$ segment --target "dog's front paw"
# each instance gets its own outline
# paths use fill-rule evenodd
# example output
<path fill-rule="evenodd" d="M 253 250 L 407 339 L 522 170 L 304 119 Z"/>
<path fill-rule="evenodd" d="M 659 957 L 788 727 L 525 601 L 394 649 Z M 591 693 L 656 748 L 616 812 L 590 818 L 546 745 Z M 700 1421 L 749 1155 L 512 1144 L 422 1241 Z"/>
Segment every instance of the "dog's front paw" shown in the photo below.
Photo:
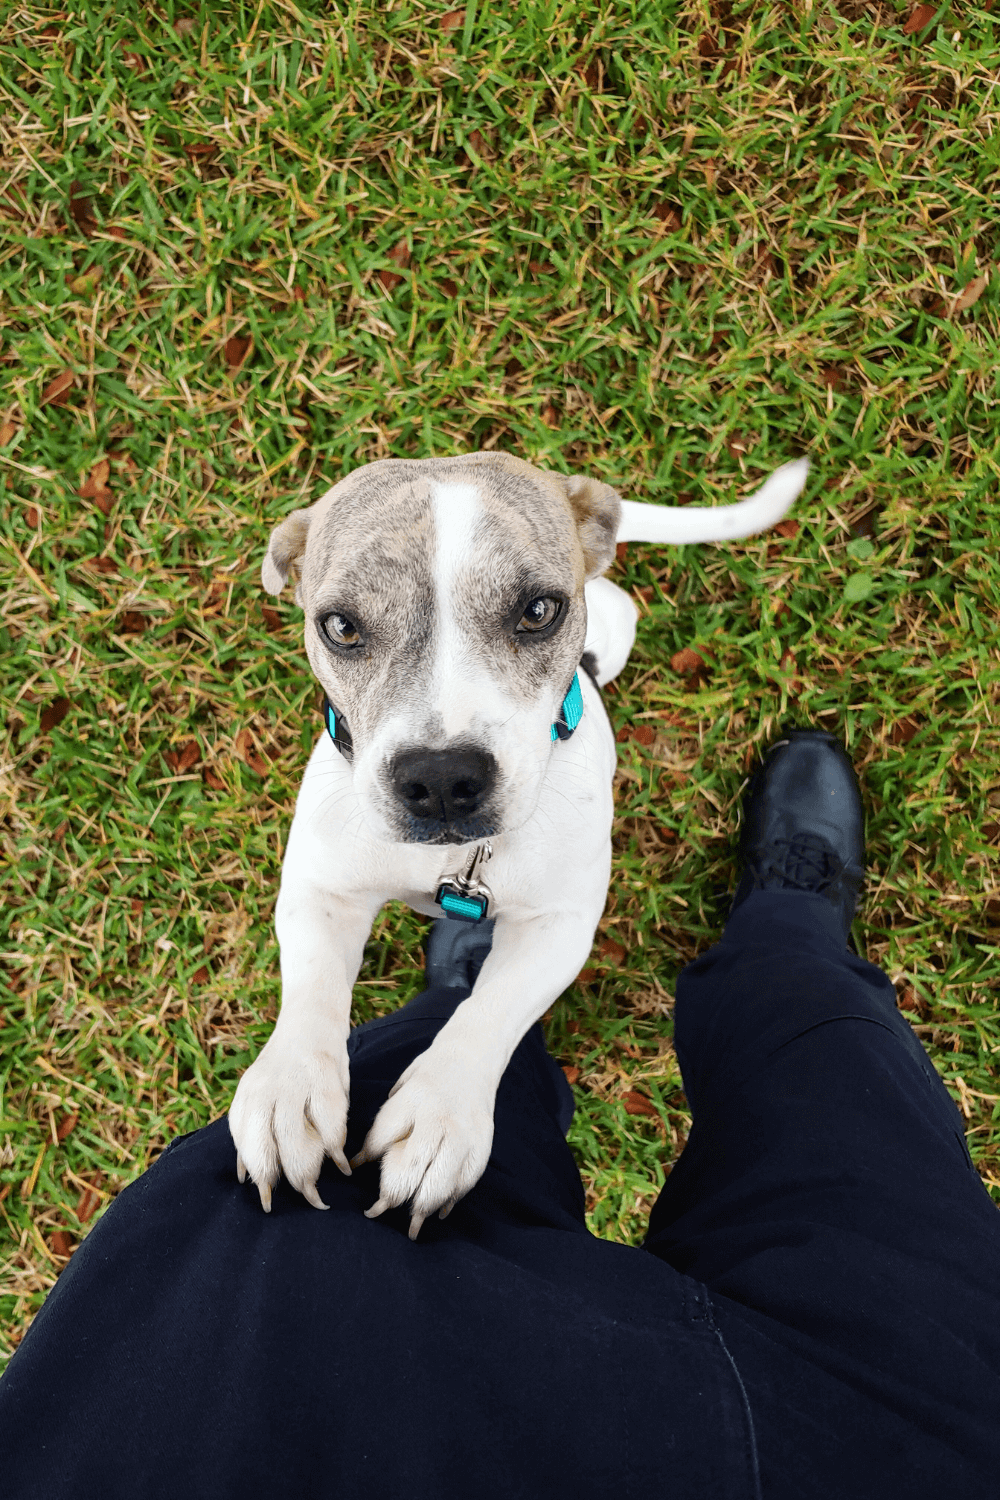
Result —
<path fill-rule="evenodd" d="M 415 1059 L 395 1084 L 371 1127 L 361 1151 L 351 1160 L 354 1167 L 381 1157 L 380 1196 L 365 1216 L 371 1218 L 412 1199 L 409 1238 L 415 1240 L 425 1219 L 437 1210 L 444 1219 L 455 1203 L 467 1194 L 486 1170 L 493 1139 L 495 1088 L 460 1066 L 445 1066 L 428 1052 Z"/>
<path fill-rule="evenodd" d="M 344 1153 L 349 1097 L 349 1066 L 346 1044 L 325 1036 L 318 1044 L 289 1039 L 277 1029 L 241 1080 L 229 1111 L 229 1125 L 237 1150 L 237 1169 L 240 1183 L 249 1175 L 258 1189 L 264 1210 L 270 1211 L 272 1190 L 283 1170 L 289 1183 L 316 1208 L 326 1208 L 315 1187 L 325 1155 L 331 1157 L 347 1176 L 352 1173 Z"/>

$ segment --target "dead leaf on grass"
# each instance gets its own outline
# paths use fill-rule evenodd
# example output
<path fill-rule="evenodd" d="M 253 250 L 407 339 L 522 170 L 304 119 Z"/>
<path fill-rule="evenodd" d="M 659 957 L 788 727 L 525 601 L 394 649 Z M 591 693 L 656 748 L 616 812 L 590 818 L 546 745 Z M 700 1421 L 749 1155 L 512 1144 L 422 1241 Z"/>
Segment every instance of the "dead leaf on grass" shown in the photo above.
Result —
<path fill-rule="evenodd" d="M 572 1065 L 562 1065 L 562 1070 L 569 1084 L 573 1085 L 578 1082 L 582 1070 L 578 1066 Z"/>
<path fill-rule="evenodd" d="M 56 1230 L 50 1236 L 50 1244 L 55 1255 L 61 1258 L 69 1258 L 73 1250 L 74 1242 L 73 1238 L 67 1230 Z"/>
<path fill-rule="evenodd" d="M 889 742 L 894 745 L 907 745 L 922 728 L 920 721 L 914 716 L 908 716 L 897 721 L 893 724 L 889 734 Z"/>
<path fill-rule="evenodd" d="M 231 374 L 237 372 L 244 364 L 252 351 L 253 341 L 250 336 L 232 335 L 225 343 L 224 350 L 227 363 Z"/>
<path fill-rule="evenodd" d="M 409 267 L 411 256 L 406 239 L 402 239 L 388 253 L 390 259 L 404 270 Z M 387 292 L 391 291 L 405 279 L 403 275 L 382 267 L 376 274 L 379 282 Z"/>
<path fill-rule="evenodd" d="M 971 280 L 953 301 L 949 311 L 949 316 L 967 309 L 975 304 L 979 299 L 989 282 L 989 270 Z"/>
<path fill-rule="evenodd" d="M 443 31 L 450 32 L 458 29 L 465 25 L 466 10 L 462 8 L 448 11 L 439 18 L 439 25 Z"/>
<path fill-rule="evenodd" d="M 19 429 L 16 425 L 10 422 L 4 422 L 0 427 L 0 447 L 8 445 L 17 434 Z"/>
<path fill-rule="evenodd" d="M 199 763 L 201 758 L 201 750 L 196 740 L 189 740 L 172 750 L 164 753 L 164 758 L 169 767 L 179 774 L 183 774 Z"/>
<path fill-rule="evenodd" d="M 937 7 L 929 4 L 918 4 L 907 19 L 902 28 L 904 35 L 912 35 L 921 31 L 930 24 L 937 12 Z"/>
<path fill-rule="evenodd" d="M 120 634 L 143 634 L 147 623 L 145 615 L 135 611 L 126 611 L 121 615 Z"/>
<path fill-rule="evenodd" d="M 69 214 L 75 225 L 84 235 L 89 236 L 98 230 L 99 226 L 92 209 L 92 199 L 86 195 L 81 183 L 75 182 L 70 186 L 69 207 Z"/>
<path fill-rule="evenodd" d="M 223 779 L 212 767 L 209 766 L 204 768 L 202 775 L 203 784 L 209 788 L 215 790 L 226 790 L 226 785 Z"/>
<path fill-rule="evenodd" d="M 624 1096 L 624 1103 L 626 1111 L 629 1115 L 636 1116 L 659 1117 L 659 1113 L 653 1102 L 638 1092 L 630 1089 Z"/>
<path fill-rule="evenodd" d="M 42 712 L 40 719 L 40 729 L 41 733 L 47 733 L 62 722 L 72 706 L 71 700 L 64 697 L 58 697 L 50 703 L 48 707 Z"/>
<path fill-rule="evenodd" d="M 626 948 L 610 937 L 605 937 L 599 945 L 598 951 L 601 956 L 608 959 L 615 965 L 621 965 L 626 957 Z"/>
<path fill-rule="evenodd" d="M 79 1118 L 79 1114 L 75 1112 L 62 1117 L 57 1126 L 56 1133 L 57 1141 L 62 1143 L 77 1125 Z"/>
<path fill-rule="evenodd" d="M 76 1215 L 81 1223 L 88 1223 L 101 1205 L 101 1195 L 97 1190 L 96 1185 L 92 1184 L 85 1187 L 80 1194 L 76 1209 Z"/>
<path fill-rule="evenodd" d="M 71 390 L 75 383 L 75 375 L 72 370 L 66 369 L 52 379 L 44 389 L 40 399 L 40 405 L 53 405 L 62 407 L 68 403 Z"/>

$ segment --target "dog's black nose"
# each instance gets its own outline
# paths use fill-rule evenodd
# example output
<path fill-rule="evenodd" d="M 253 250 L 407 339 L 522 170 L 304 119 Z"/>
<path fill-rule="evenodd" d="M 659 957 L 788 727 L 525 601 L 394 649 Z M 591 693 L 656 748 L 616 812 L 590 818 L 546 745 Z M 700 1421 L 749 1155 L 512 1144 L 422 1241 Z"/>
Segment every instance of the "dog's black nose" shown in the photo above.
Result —
<path fill-rule="evenodd" d="M 419 750 L 403 752 L 396 757 L 391 767 L 391 784 L 396 795 L 413 817 L 448 823 L 460 822 L 475 813 L 494 786 L 497 772 L 496 761 L 491 754 L 475 749 L 453 749 L 437 751 Z"/>

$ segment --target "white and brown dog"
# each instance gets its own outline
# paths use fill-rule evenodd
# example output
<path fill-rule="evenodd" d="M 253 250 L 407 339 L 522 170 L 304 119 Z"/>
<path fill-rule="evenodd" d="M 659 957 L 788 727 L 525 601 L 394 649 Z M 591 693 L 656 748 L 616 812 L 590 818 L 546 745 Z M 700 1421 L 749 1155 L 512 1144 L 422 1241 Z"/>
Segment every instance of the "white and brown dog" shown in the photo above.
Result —
<path fill-rule="evenodd" d="M 629 597 L 603 577 L 621 540 L 682 543 L 733 539 L 766 530 L 783 516 L 805 484 L 807 460 L 785 464 L 754 496 L 729 507 L 676 509 L 626 502 L 602 482 L 546 472 L 503 452 L 440 460 L 384 460 L 359 469 L 274 530 L 261 572 L 265 589 L 277 594 L 295 569 L 309 661 L 328 698 L 327 723 L 306 769 L 287 846 L 276 913 L 283 1000 L 273 1035 L 240 1081 L 229 1115 L 241 1182 L 249 1173 L 267 1210 L 280 1171 L 313 1205 L 324 1208 L 315 1187 L 325 1155 L 350 1172 L 344 1153 L 349 1099 L 348 1040 L 352 991 L 374 918 L 386 901 L 398 898 L 426 916 L 496 917 L 493 943 L 474 990 L 396 1082 L 353 1163 L 381 1158 L 380 1196 L 367 1215 L 410 1202 L 410 1238 L 435 1210 L 443 1216 L 481 1178 L 491 1150 L 495 1092 L 515 1047 L 585 964 L 604 905 L 610 872 L 615 744 L 597 689 L 623 669 L 634 640 L 637 614 Z"/>

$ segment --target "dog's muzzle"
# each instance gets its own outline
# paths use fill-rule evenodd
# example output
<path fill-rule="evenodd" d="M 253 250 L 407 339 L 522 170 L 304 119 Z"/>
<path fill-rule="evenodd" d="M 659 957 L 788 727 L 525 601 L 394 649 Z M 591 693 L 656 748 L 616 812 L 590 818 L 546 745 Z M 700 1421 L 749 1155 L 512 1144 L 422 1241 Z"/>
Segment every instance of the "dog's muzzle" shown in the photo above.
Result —
<path fill-rule="evenodd" d="M 399 753 L 389 767 L 389 782 L 396 799 L 415 822 L 458 828 L 469 827 L 496 786 L 498 764 L 492 754 L 472 746 L 435 751 L 417 749 Z"/>

